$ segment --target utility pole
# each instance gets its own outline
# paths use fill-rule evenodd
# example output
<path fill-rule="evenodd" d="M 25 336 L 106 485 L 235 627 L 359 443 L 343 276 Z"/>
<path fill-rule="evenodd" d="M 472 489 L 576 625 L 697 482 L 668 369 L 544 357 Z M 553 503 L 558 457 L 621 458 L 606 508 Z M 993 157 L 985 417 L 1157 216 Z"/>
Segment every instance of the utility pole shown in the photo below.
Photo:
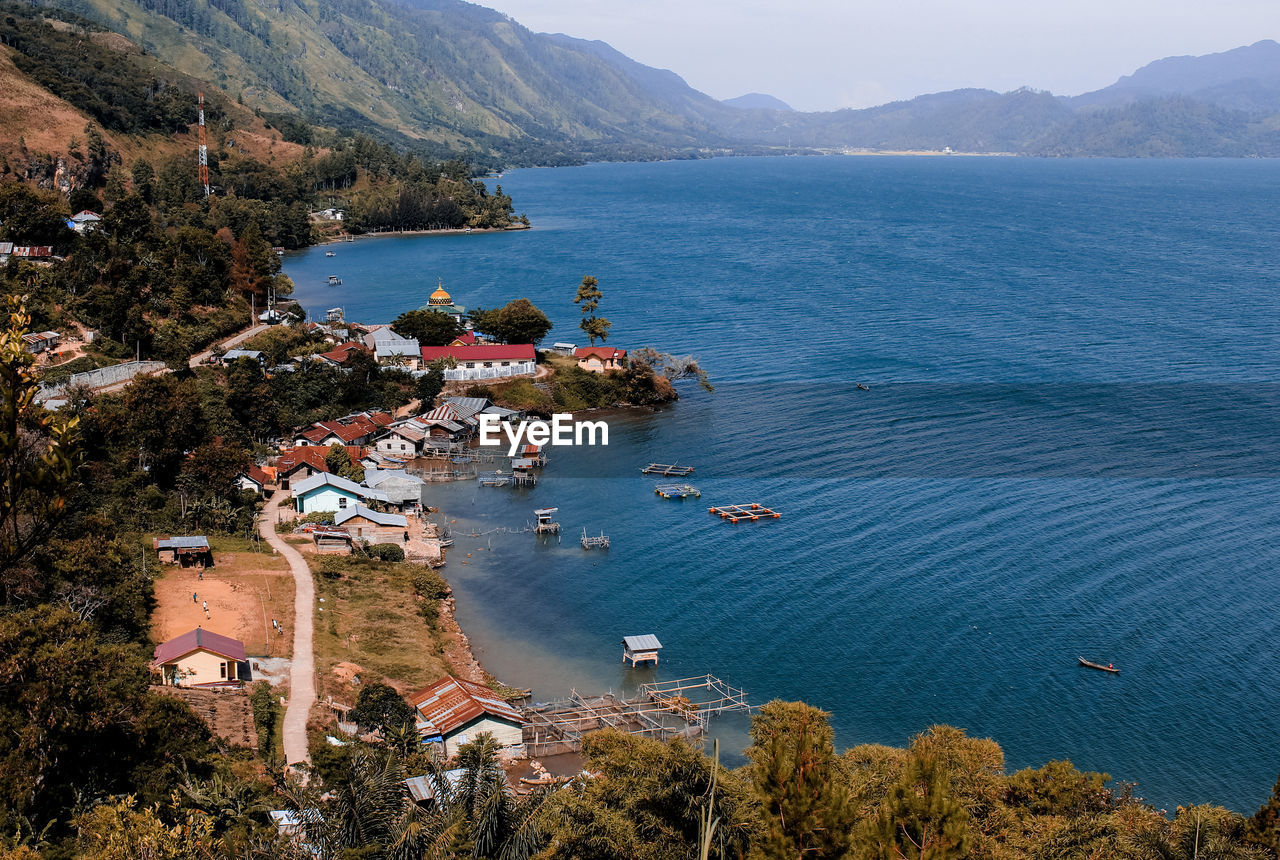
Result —
<path fill-rule="evenodd" d="M 205 198 L 210 196 L 209 172 L 208 167 L 206 131 L 204 109 L 204 99 L 202 91 L 198 96 L 199 153 L 198 162 L 198 174 L 199 180 L 203 187 Z"/>

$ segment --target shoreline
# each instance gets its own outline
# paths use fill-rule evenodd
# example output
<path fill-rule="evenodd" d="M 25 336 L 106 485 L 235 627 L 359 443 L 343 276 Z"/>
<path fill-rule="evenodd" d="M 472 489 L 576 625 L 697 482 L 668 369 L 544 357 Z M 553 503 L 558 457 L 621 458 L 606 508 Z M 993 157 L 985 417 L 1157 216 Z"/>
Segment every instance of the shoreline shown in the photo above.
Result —
<path fill-rule="evenodd" d="M 325 238 L 313 244 L 316 246 L 346 243 L 350 241 L 381 237 L 412 236 L 439 236 L 518 232 L 532 229 L 532 225 L 517 224 L 511 226 L 499 228 L 449 228 L 414 230 L 379 231 L 359 234 L 343 233 L 338 236 Z"/>

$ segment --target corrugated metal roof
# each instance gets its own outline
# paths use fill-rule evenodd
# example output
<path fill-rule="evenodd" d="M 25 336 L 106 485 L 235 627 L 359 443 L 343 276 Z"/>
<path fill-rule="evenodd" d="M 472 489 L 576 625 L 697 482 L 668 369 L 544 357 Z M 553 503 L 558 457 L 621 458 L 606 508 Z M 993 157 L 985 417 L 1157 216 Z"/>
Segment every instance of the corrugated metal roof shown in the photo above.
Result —
<path fill-rule="evenodd" d="M 445 399 L 445 403 L 454 408 L 460 418 L 468 418 L 484 410 L 492 405 L 487 398 L 454 396 Z"/>
<path fill-rule="evenodd" d="M 624 646 L 632 651 L 650 651 L 659 650 L 663 647 L 655 634 L 646 634 L 637 636 L 627 636 L 622 639 Z"/>
<path fill-rule="evenodd" d="M 201 549 L 208 550 L 209 546 L 208 541 L 206 536 L 182 536 L 159 540 L 156 543 L 156 548 L 161 549 Z"/>
<path fill-rule="evenodd" d="M 358 504 L 352 507 L 340 510 L 335 515 L 334 519 L 335 525 L 340 525 L 356 516 L 360 516 L 380 525 L 407 528 L 407 519 L 402 515 L 377 512 Z"/>
<path fill-rule="evenodd" d="M 423 775 L 404 780 L 410 795 L 415 802 L 423 802 L 436 799 L 435 783 L 429 775 Z M 459 784 L 466 773 L 465 769 L 459 768 L 446 771 L 443 775 L 452 788 Z"/>
<path fill-rule="evenodd" d="M 518 711 L 488 688 L 462 679 L 447 676 L 438 682 L 411 695 L 409 700 L 422 716 L 447 735 L 485 714 L 522 725 L 527 722 Z"/>
<path fill-rule="evenodd" d="M 171 662 L 198 650 L 204 650 L 239 662 L 245 660 L 245 648 L 239 640 L 197 628 L 159 645 L 154 649 L 153 658 L 155 663 L 162 664 Z"/>
<path fill-rule="evenodd" d="M 324 486 L 328 486 L 345 491 L 359 497 L 365 497 L 369 492 L 368 488 L 359 485 L 345 478 L 326 472 L 318 472 L 293 484 L 292 490 L 295 497 Z"/>

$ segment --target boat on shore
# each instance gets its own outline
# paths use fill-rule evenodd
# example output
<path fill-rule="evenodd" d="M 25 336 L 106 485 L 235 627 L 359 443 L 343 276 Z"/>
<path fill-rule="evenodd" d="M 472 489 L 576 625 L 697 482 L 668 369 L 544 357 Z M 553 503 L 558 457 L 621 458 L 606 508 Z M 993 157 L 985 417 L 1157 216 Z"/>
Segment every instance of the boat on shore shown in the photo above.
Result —
<path fill-rule="evenodd" d="M 1078 660 L 1081 666 L 1109 673 L 1118 674 L 1120 670 L 1116 668 L 1111 664 L 1104 665 L 1087 660 L 1081 656 Z"/>

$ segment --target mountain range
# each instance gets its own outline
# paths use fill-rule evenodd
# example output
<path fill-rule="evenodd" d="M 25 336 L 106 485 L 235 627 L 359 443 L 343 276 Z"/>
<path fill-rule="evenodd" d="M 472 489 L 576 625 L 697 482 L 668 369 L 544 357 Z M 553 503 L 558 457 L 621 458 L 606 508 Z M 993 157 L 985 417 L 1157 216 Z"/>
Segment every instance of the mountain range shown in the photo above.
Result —
<path fill-rule="evenodd" d="M 556 164 L 590 159 L 647 158 L 807 148 L 830 150 L 944 150 L 1063 156 L 1280 156 L 1280 44 L 1268 41 L 1214 55 L 1160 59 L 1098 91 L 1067 99 L 1029 88 L 1006 93 L 974 89 L 955 90 L 861 110 L 798 113 L 770 96 L 755 93 L 722 103 L 688 86 L 676 73 L 640 64 L 602 42 L 532 32 L 500 12 L 457 0 L 36 0 L 36 5 L 73 12 L 123 36 L 186 75 L 208 82 L 266 118 L 298 116 L 317 124 L 363 132 L 432 154 L 458 154 L 478 160 L 511 164 Z"/>

